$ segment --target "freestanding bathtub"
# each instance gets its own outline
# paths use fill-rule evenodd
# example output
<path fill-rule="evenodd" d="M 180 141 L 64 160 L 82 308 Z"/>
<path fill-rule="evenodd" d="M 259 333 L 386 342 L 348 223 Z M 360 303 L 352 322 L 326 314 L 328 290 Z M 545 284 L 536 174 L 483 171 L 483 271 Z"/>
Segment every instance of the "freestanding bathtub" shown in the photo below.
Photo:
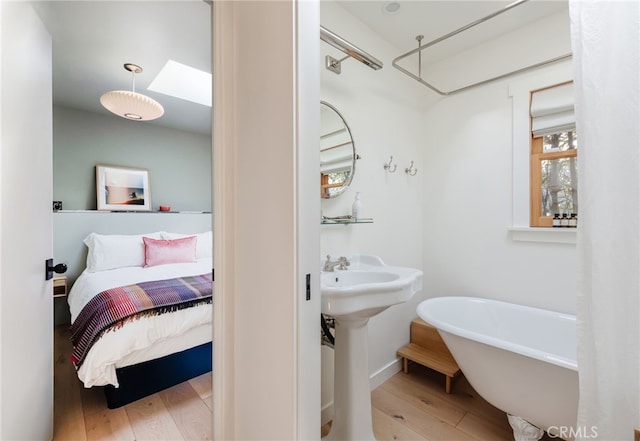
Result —
<path fill-rule="evenodd" d="M 487 299 L 470 297 L 438 297 L 423 301 L 417 308 L 417 313 L 424 321 L 436 327 L 472 387 L 491 404 L 507 413 L 517 441 L 536 440 L 543 436 L 543 429 L 555 437 L 572 438 L 577 419 L 578 395 L 578 378 L 576 356 L 576 316 Z"/>

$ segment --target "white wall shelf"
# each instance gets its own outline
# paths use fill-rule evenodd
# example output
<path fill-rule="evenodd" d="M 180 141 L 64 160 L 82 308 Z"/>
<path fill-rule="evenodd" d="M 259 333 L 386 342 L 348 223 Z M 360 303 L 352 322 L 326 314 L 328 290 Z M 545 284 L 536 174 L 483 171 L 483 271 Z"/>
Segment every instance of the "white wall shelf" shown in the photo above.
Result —
<path fill-rule="evenodd" d="M 346 221 L 338 220 L 321 220 L 321 225 L 338 225 L 359 224 L 368 224 L 373 223 L 373 219 L 368 218 L 368 219 L 357 220 L 355 221 L 350 220 Z"/>
<path fill-rule="evenodd" d="M 553 243 L 576 244 L 577 228 L 557 228 L 549 227 L 545 228 L 527 227 L 509 227 L 513 241 L 538 242 Z"/>

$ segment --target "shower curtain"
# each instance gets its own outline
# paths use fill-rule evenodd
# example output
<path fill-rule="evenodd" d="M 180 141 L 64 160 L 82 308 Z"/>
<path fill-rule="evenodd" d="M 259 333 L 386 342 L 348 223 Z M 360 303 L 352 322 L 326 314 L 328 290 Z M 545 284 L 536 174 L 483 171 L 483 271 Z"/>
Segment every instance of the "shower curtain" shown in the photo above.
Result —
<path fill-rule="evenodd" d="M 570 0 L 571 35 L 573 50 L 577 130 L 580 145 L 579 170 L 579 202 L 578 257 L 579 279 L 577 305 L 578 327 L 578 359 L 580 394 L 576 440 L 632 440 L 634 428 L 640 426 L 640 133 L 639 99 L 640 95 L 640 10 L 638 1 Z"/>

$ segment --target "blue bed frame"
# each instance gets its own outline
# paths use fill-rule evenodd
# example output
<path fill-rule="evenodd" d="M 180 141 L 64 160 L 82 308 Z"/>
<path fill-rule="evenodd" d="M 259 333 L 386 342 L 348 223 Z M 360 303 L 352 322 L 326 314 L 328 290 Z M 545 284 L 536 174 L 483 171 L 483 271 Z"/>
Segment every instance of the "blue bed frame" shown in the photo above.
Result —
<path fill-rule="evenodd" d="M 173 386 L 187 380 L 203 374 L 212 370 L 212 342 L 157 359 L 126 367 L 116 369 L 119 385 L 118 389 L 110 384 L 104 387 L 104 391 L 109 409 L 114 409 Z"/>

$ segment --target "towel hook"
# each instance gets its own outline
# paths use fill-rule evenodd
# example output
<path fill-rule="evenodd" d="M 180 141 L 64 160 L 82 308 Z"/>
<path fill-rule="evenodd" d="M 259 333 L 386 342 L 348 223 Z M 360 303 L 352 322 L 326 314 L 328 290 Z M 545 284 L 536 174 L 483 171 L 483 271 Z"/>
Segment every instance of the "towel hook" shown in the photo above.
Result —
<path fill-rule="evenodd" d="M 413 169 L 414 161 L 411 161 L 410 166 L 407 168 L 405 168 L 405 173 L 406 173 L 410 176 L 415 176 L 417 173 L 417 168 Z"/>
<path fill-rule="evenodd" d="M 383 167 L 384 167 L 385 171 L 390 172 L 388 173 L 393 173 L 396 171 L 397 167 L 397 165 L 391 165 L 393 160 L 393 156 L 391 154 L 390 159 L 391 160 L 387 163 L 385 163 Z"/>

